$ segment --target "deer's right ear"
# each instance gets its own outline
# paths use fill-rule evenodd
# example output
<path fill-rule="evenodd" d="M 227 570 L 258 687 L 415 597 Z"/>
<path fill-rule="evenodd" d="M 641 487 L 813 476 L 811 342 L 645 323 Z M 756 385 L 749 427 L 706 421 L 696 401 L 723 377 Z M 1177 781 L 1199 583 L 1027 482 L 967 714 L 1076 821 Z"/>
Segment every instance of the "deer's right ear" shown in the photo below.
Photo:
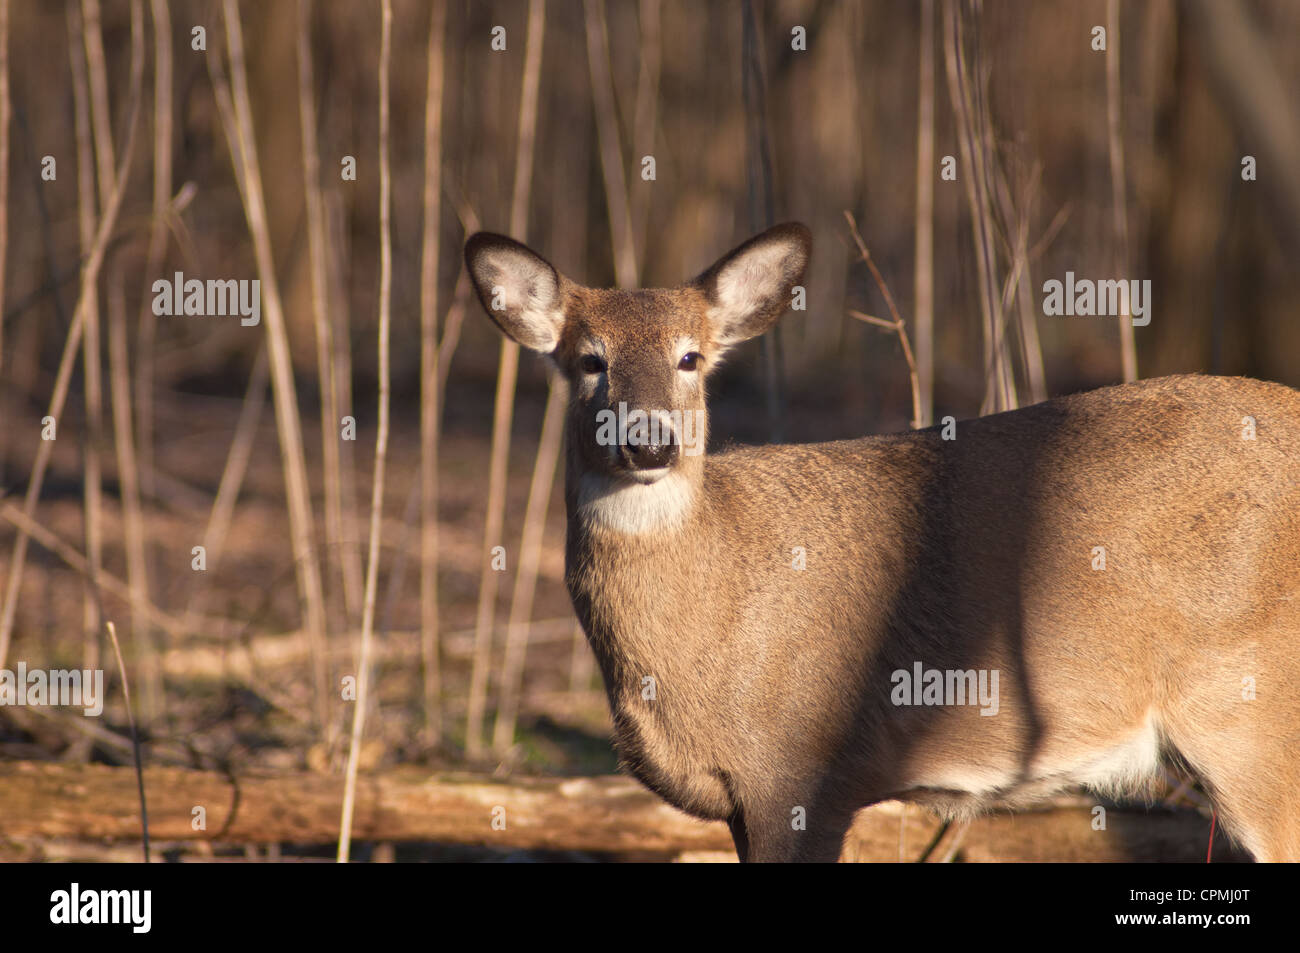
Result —
<path fill-rule="evenodd" d="M 469 238 L 465 250 L 466 263 L 478 295 L 487 313 L 505 334 L 525 348 L 542 353 L 551 353 L 558 344 L 564 319 L 561 291 L 561 277 L 551 265 L 524 245 L 502 235 L 480 232 Z"/>

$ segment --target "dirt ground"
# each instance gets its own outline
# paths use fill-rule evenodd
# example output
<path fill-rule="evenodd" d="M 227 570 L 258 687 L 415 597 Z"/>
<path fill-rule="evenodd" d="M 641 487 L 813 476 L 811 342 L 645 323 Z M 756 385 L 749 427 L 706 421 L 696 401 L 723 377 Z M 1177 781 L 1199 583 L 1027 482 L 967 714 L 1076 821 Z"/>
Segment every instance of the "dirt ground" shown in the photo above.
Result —
<path fill-rule="evenodd" d="M 164 692 L 159 711 L 140 725 L 150 762 L 233 771 L 337 770 L 347 755 L 342 742 L 327 748 L 313 725 L 307 644 L 298 627 L 297 597 L 273 411 L 268 400 L 223 551 L 200 573 L 191 569 L 191 548 L 202 540 L 242 403 L 235 398 L 168 394 L 160 401 L 156 499 L 146 512 L 150 591 L 154 605 L 189 624 L 178 634 L 151 625 L 146 634 L 162 666 Z M 434 769 L 464 768 L 464 727 L 485 511 L 488 419 L 466 421 L 451 412 L 442 445 L 440 528 L 441 655 L 446 736 L 437 748 L 424 745 L 419 638 L 418 501 L 411 493 L 419 468 L 418 420 L 398 411 L 391 432 L 377 610 L 373 706 L 368 718 L 363 768 L 415 763 Z M 601 774 L 617 769 L 608 740 L 608 711 L 590 651 L 575 624 L 563 584 L 563 500 L 558 479 L 548 515 L 516 748 L 506 760 L 472 766 L 504 773 Z M 35 541 L 29 547 L 8 667 L 81 667 L 84 661 L 85 576 Z M 101 719 L 0 708 L 0 758 L 35 760 L 74 758 L 129 765 L 128 728 L 110 645 L 102 637 L 97 648 L 106 671 L 108 701 Z M 35 518 L 44 529 L 84 553 L 80 422 L 69 416 L 60 432 Z M 535 380 L 525 380 L 516 411 L 506 518 L 507 579 L 502 583 L 497 635 L 504 626 L 544 394 Z M 330 683 L 355 673 L 359 628 L 344 604 L 338 561 L 320 546 L 328 603 Z M 4 434 L 5 503 L 20 505 L 39 440 L 31 408 L 11 408 Z M 104 573 L 127 579 L 116 468 L 111 451 L 104 458 Z M 362 407 L 355 450 L 357 538 L 364 539 L 374 448 Z M 318 540 L 323 534 L 318 416 L 302 408 Z M 103 596 L 104 618 L 115 621 L 131 671 L 139 663 L 129 604 L 107 592 Z M 0 525 L 0 577 L 8 577 L 16 533 L 12 521 Z M 335 698 L 331 708 L 336 737 L 344 737 L 353 707 Z M 493 672 L 499 668 L 503 639 L 496 639 Z M 51 845 L 45 856 L 67 856 Z"/>

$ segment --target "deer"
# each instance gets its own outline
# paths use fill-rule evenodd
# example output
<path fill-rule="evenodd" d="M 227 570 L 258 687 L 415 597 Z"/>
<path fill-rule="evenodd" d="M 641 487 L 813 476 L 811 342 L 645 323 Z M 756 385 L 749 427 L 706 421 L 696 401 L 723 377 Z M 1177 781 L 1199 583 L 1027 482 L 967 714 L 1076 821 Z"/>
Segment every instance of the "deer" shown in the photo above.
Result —
<path fill-rule="evenodd" d="M 1102 796 L 1148 797 L 1169 765 L 1188 771 L 1202 784 L 1228 834 L 1260 861 L 1300 860 L 1300 392 L 1277 383 L 1193 374 L 1144 380 L 1056 398 L 1021 409 L 902 433 L 816 444 L 759 445 L 707 452 L 706 381 L 732 347 L 768 332 L 801 288 L 813 245 L 808 227 L 787 222 L 737 246 L 696 278 L 670 289 L 599 289 L 578 285 L 523 243 L 482 231 L 465 243 L 467 270 L 488 317 L 515 343 L 547 359 L 570 387 L 564 426 L 565 584 L 603 676 L 621 766 L 662 799 L 696 817 L 727 822 L 741 862 L 835 862 L 857 810 L 889 799 L 923 805 L 951 819 L 1023 807 L 1080 785 Z"/>

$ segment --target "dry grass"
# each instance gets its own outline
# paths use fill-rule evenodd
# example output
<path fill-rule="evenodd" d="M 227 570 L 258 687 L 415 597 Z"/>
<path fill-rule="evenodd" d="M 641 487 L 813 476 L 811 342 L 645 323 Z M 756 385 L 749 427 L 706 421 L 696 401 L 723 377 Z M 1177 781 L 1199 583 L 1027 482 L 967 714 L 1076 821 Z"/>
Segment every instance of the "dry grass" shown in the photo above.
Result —
<path fill-rule="evenodd" d="M 228 85 L 216 56 L 207 57 L 218 102 L 226 105 L 221 110 L 223 127 L 240 183 L 245 210 L 254 245 L 264 301 L 263 315 L 266 325 L 275 408 L 280 441 L 298 587 L 305 617 L 305 627 L 315 642 L 312 667 L 317 725 L 329 736 L 333 725 L 326 712 L 325 630 L 323 596 L 318 557 L 315 547 L 310 492 L 306 476 L 302 432 L 281 297 L 272 254 L 264 195 L 258 161 L 243 48 L 242 29 L 236 0 L 224 0 L 222 9 L 230 62 L 231 81 Z"/>
<path fill-rule="evenodd" d="M 354 705 L 337 855 L 339 863 L 347 863 L 350 853 L 352 820 L 361 747 L 370 696 L 371 660 L 379 570 L 385 475 L 390 424 L 392 289 L 392 198 L 390 150 L 390 84 L 392 19 L 392 0 L 382 0 L 381 50 L 379 60 L 379 138 L 380 206 L 379 210 L 381 259 L 378 310 L 379 395 L 369 535 L 369 546 Z"/>
<path fill-rule="evenodd" d="M 915 264 L 913 305 L 916 340 L 916 371 L 920 405 L 915 417 L 919 427 L 929 426 L 934 416 L 934 183 L 936 176 L 934 156 L 934 97 L 935 0 L 920 0 L 921 18 L 918 41 L 916 189 L 914 260 Z"/>
<path fill-rule="evenodd" d="M 438 264 L 440 259 L 443 96 L 445 61 L 446 3 L 438 0 L 432 10 L 428 42 L 424 158 L 423 227 L 420 282 L 421 398 L 421 560 L 420 583 L 425 744 L 431 748 L 441 743 L 442 719 L 438 577 L 439 430 L 445 374 L 440 373 L 438 330 Z"/>
<path fill-rule="evenodd" d="M 1129 238 L 1122 107 L 1121 64 L 1120 0 L 1106 0 L 1106 37 L 1107 142 L 1112 190 L 1112 210 L 1115 238 L 1115 274 L 1129 274 Z M 1126 307 L 1118 317 L 1122 375 L 1125 382 L 1137 381 L 1138 374 L 1136 344 L 1133 327 Z"/>
<path fill-rule="evenodd" d="M 5 297 L 6 264 L 9 250 L 9 229 L 8 225 L 10 133 L 12 110 L 10 87 L 9 42 L 9 23 L 10 7 L 9 0 L 0 0 L 0 368 L 4 365 L 5 352 L 4 347 L 3 304 Z M 4 474 L 4 460 L 8 448 L 0 440 L 0 479 Z"/>
<path fill-rule="evenodd" d="M 503 336 L 501 341 L 497 385 L 494 407 L 487 497 L 488 503 L 476 625 L 476 646 L 471 677 L 466 737 L 466 755 L 474 761 L 484 755 L 483 729 L 487 700 L 488 678 L 491 665 L 491 633 L 494 626 L 500 573 L 493 568 L 493 550 L 503 544 L 503 532 L 508 454 L 519 358 L 519 345 Z M 546 0 L 530 0 L 522 90 L 520 98 L 514 183 L 510 215 L 510 232 L 517 237 L 526 236 L 537 123 L 537 97 L 540 80 L 546 11 Z"/>
<path fill-rule="evenodd" d="M 126 140 L 114 178 L 114 183 L 81 271 L 80 288 L 71 326 L 66 337 L 46 416 L 58 423 L 68 394 L 74 361 L 82 338 L 89 310 L 95 306 L 98 278 L 124 196 L 128 173 L 133 155 L 140 102 L 140 70 L 137 63 L 131 69 L 132 84 L 128 96 Z M 3 612 L 0 616 L 0 668 L 5 664 L 16 617 L 18 594 L 26 561 L 29 529 L 19 526 L 10 562 Z M 56 440 L 42 440 L 36 454 L 29 479 L 22 514 L 27 522 L 31 523 Z M 139 3 L 132 3 L 133 36 L 140 31 Z M 133 54 L 139 51 L 137 44 L 132 43 Z"/>
<path fill-rule="evenodd" d="M 297 29 L 298 97 L 304 177 L 304 192 L 311 279 L 312 314 L 316 341 L 317 375 L 320 397 L 321 438 L 327 552 L 342 584 L 344 618 L 351 619 L 356 616 L 360 587 L 359 562 L 348 556 L 353 550 L 345 545 L 348 541 L 345 534 L 339 432 L 340 418 L 335 365 L 336 350 L 328 301 L 327 235 L 324 200 L 320 185 L 320 166 L 310 33 L 312 6 L 310 0 L 299 0 Z"/>

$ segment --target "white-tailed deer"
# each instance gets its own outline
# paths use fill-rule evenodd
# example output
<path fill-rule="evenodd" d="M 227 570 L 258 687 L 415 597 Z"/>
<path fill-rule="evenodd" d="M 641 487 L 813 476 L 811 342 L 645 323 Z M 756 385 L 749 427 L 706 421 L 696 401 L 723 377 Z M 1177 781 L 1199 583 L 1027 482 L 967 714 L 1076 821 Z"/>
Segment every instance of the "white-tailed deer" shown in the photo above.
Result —
<path fill-rule="evenodd" d="M 602 668 L 621 756 L 630 772 L 671 803 L 697 816 L 728 820 L 742 861 L 835 860 L 855 810 L 888 797 L 923 803 L 952 815 L 1023 803 L 1076 784 L 1104 792 L 1142 792 L 1167 760 L 1187 766 L 1205 786 L 1228 829 L 1259 860 L 1300 860 L 1300 392 L 1248 379 L 1178 376 L 1098 390 L 941 428 L 816 445 L 773 445 L 705 455 L 705 377 L 730 346 L 765 332 L 786 308 L 810 258 L 810 233 L 800 224 L 775 226 L 731 252 L 695 280 L 670 290 L 598 290 L 575 285 L 528 248 L 506 237 L 478 233 L 466 244 L 467 263 L 489 317 L 515 341 L 550 358 L 572 386 L 566 426 L 567 584 L 576 610 Z"/>

